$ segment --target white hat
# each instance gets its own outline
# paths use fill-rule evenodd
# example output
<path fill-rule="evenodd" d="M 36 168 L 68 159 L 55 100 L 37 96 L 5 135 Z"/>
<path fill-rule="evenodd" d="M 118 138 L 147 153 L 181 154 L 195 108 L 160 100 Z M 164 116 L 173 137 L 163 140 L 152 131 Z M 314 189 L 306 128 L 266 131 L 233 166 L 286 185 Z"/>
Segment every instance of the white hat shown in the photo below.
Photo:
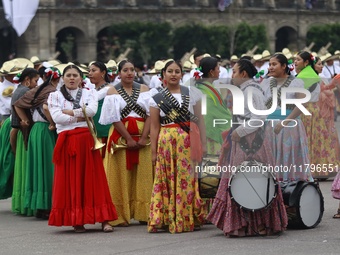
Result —
<path fill-rule="evenodd" d="M 236 62 L 240 59 L 235 55 L 232 55 L 230 59 L 231 62 Z"/>
<path fill-rule="evenodd" d="M 32 56 L 30 60 L 34 65 L 37 65 L 42 63 L 42 61 L 36 56 Z"/>
<path fill-rule="evenodd" d="M 253 56 L 253 60 L 258 61 L 262 60 L 262 54 L 256 54 Z"/>
<path fill-rule="evenodd" d="M 183 65 L 183 69 L 186 70 L 191 70 L 192 68 L 192 63 L 189 61 L 185 61 Z"/>
<path fill-rule="evenodd" d="M 269 60 L 271 56 L 270 52 L 268 50 L 264 50 L 262 53 L 262 60 Z"/>
<path fill-rule="evenodd" d="M 33 68 L 34 66 L 34 65 L 30 60 L 23 58 L 17 58 L 4 62 L 0 70 L 0 75 L 4 76 L 6 75 L 17 74 L 24 70 L 26 68 Z"/>
<path fill-rule="evenodd" d="M 118 66 L 116 62 L 117 61 L 115 61 L 111 59 L 106 63 L 105 64 L 105 65 L 108 69 L 117 70 Z"/>
<path fill-rule="evenodd" d="M 320 60 L 323 62 L 326 61 L 331 60 L 332 56 L 332 54 L 328 52 L 329 53 L 324 54 L 326 55 L 320 56 Z"/>

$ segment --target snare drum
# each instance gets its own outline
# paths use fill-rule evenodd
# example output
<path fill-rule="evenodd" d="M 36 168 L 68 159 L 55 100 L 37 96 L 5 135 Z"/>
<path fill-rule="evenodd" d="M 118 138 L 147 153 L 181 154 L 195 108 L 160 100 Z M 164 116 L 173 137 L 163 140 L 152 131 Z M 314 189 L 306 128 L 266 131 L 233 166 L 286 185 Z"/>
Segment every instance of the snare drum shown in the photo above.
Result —
<path fill-rule="evenodd" d="M 236 169 L 236 170 L 232 175 L 229 181 L 229 191 L 231 199 L 235 201 L 242 209 L 248 210 L 255 211 L 267 208 L 271 203 L 276 196 L 277 192 L 278 184 L 274 175 L 270 172 L 264 171 L 263 164 L 254 160 L 242 162 Z"/>
<path fill-rule="evenodd" d="M 200 171 L 198 172 L 198 176 L 199 190 L 201 198 L 215 198 L 218 188 L 220 181 L 221 175 L 221 171 L 218 171 L 217 165 L 218 159 L 219 158 L 204 158 L 200 167 Z"/>
<path fill-rule="evenodd" d="M 324 199 L 322 195 L 321 191 L 317 183 L 312 183 L 304 181 L 294 181 L 286 183 L 284 182 L 280 183 L 281 188 L 284 201 L 284 204 L 288 207 L 286 207 L 288 219 L 288 228 L 301 229 L 313 228 L 317 226 L 321 221 L 323 215 L 324 207 Z"/>

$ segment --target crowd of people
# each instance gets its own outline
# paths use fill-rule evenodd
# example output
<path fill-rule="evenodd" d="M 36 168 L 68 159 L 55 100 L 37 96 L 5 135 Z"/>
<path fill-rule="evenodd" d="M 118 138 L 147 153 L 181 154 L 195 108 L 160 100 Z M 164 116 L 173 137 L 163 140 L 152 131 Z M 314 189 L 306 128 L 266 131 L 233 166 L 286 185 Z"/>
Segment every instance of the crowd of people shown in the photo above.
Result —
<path fill-rule="evenodd" d="M 200 229 L 204 224 L 213 223 L 228 236 L 272 235 L 286 230 L 288 224 L 287 209 L 281 188 L 277 188 L 274 197 L 261 208 L 254 210 L 241 206 L 232 195 L 231 184 L 237 171 L 222 172 L 214 196 L 207 198 L 202 193 L 198 170 L 205 157 L 214 157 L 219 166 L 237 167 L 248 162 L 261 162 L 269 166 L 296 166 L 288 171 L 272 172 L 274 183 L 287 183 L 298 181 L 313 183 L 318 179 L 334 176 L 340 166 L 340 145 L 335 125 L 340 86 L 339 66 L 334 62 L 339 55 L 318 56 L 304 50 L 293 54 L 287 49 L 274 54 L 265 51 L 261 54 L 236 56 L 223 63 L 220 56 L 197 52 L 182 63 L 172 59 L 157 61 L 153 69 L 143 72 L 127 59 L 105 63 L 94 61 L 87 65 L 63 64 L 53 61 L 35 61 L 19 58 L 5 62 L 0 70 L 2 81 L 0 85 L 0 199 L 12 198 L 12 213 L 47 219 L 50 226 L 71 226 L 78 234 L 86 231 L 85 225 L 99 223 L 104 232 L 112 232 L 114 226 L 127 227 L 134 220 L 147 226 L 147 232 L 168 231 L 172 233 L 188 232 Z M 234 100 L 232 89 L 226 89 L 223 85 L 233 86 L 241 91 L 245 99 L 243 106 Z M 340 200 L 340 177 L 338 173 L 333 182 L 332 191 L 333 197 Z M 233 114 L 236 107 L 242 108 L 244 114 Z M 323 166 L 326 171 L 316 171 L 311 166 Z M 225 125 L 214 125 L 216 120 L 224 120 Z M 333 218 L 340 218 L 340 206 Z M 311 97 L 306 101 L 306 90 Z M 296 100 L 304 104 L 291 104 Z M 269 114 L 259 114 L 266 109 Z"/>

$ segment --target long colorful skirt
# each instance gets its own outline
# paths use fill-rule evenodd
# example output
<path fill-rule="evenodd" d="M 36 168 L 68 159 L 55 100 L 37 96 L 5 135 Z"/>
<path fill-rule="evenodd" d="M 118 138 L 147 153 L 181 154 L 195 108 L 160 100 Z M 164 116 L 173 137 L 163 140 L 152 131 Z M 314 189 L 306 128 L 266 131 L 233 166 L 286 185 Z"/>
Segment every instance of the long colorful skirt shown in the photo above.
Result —
<path fill-rule="evenodd" d="M 277 190 L 277 194 L 268 208 L 265 208 L 255 212 L 245 210 L 239 206 L 231 198 L 229 190 L 229 180 L 232 173 L 227 171 L 223 173 L 218 190 L 217 194 L 214 200 L 213 206 L 207 218 L 210 221 L 220 229 L 228 236 L 249 236 L 258 234 L 264 229 L 266 230 L 266 234 L 268 235 L 280 232 L 286 229 L 288 222 L 282 195 L 280 188 Z M 264 141 L 261 147 L 252 157 L 252 159 L 274 166 L 275 160 L 273 153 L 272 140 L 271 133 L 265 135 Z M 229 157 L 228 152 L 223 155 L 225 164 L 224 166 L 237 166 L 247 159 L 248 161 L 248 156 L 246 154 L 241 148 L 239 143 L 233 142 L 231 148 L 230 160 L 226 159 Z M 246 137 L 248 144 L 252 144 L 252 142 L 255 137 L 255 132 Z"/>
<path fill-rule="evenodd" d="M 321 116 L 324 120 L 330 136 L 331 136 L 330 141 L 331 139 L 331 148 L 335 148 L 335 155 L 338 155 L 338 159 L 340 162 L 340 142 L 337 130 L 334 121 L 335 117 L 334 114 L 336 113 L 335 108 L 337 104 L 334 92 L 331 90 L 326 90 L 328 89 L 321 91 L 318 104 L 320 109 L 320 114 Z"/>
<path fill-rule="evenodd" d="M 13 180 L 14 168 L 15 158 L 13 153 L 11 149 L 10 140 L 11 123 L 10 118 L 7 118 L 1 127 L 0 132 L 0 199 L 6 199 L 12 196 L 13 186 Z"/>
<path fill-rule="evenodd" d="M 281 181 L 290 181 L 297 180 L 310 181 L 314 181 L 311 173 L 310 162 L 308 150 L 308 142 L 305 129 L 301 119 L 297 118 L 295 123 L 286 123 L 287 127 L 282 128 L 282 130 L 277 134 L 274 133 L 274 129 L 277 124 L 283 120 L 275 120 L 273 119 L 268 122 L 266 126 L 266 132 L 270 132 L 272 139 L 272 145 L 274 154 L 275 162 L 275 166 L 279 167 L 278 178 Z"/>
<path fill-rule="evenodd" d="M 115 207 L 112 202 L 103 165 L 101 156 L 99 150 L 92 150 L 94 143 L 93 138 L 88 128 L 76 128 L 76 129 L 61 132 L 58 136 L 53 156 L 53 161 L 55 165 L 52 199 L 52 207 L 48 224 L 55 226 L 74 226 L 114 220 L 118 218 Z"/>
<path fill-rule="evenodd" d="M 138 151 L 139 163 L 134 165 L 132 170 L 127 170 L 127 162 L 126 149 L 122 149 L 118 150 L 113 154 L 107 151 L 104 160 L 104 165 L 112 199 L 117 209 L 118 215 L 118 219 L 110 224 L 115 225 L 130 223 L 131 219 L 147 222 L 148 218 L 150 205 L 150 201 L 153 183 L 153 170 L 151 156 L 151 150 L 150 146 L 146 146 Z M 145 123 L 141 121 L 137 121 L 137 122 L 139 132 L 141 135 Z M 109 138 L 111 135 L 114 130 L 113 124 L 109 132 Z M 110 144 L 106 145 L 110 148 Z"/>
<path fill-rule="evenodd" d="M 16 150 L 15 160 L 14 173 L 14 179 L 12 199 L 12 211 L 15 213 L 24 215 L 29 216 L 33 216 L 33 210 L 26 208 L 25 204 L 25 200 L 27 168 L 27 151 L 24 144 L 24 139 L 21 131 L 18 131 L 17 137 Z"/>
<path fill-rule="evenodd" d="M 321 117 L 319 107 L 317 103 L 308 103 L 306 107 L 311 114 L 310 116 L 305 115 L 301 115 L 301 119 L 305 127 L 306 133 L 308 140 L 308 148 L 311 167 L 313 177 L 316 178 L 329 177 L 330 174 L 334 176 L 335 171 L 334 168 L 336 165 L 340 165 L 339 154 L 336 154 L 336 141 L 332 141 L 332 139 L 336 139 L 337 135 L 336 136 L 329 131 L 326 124 L 325 120 Z"/>
<path fill-rule="evenodd" d="M 55 131 L 50 131 L 48 128 L 50 123 L 40 122 L 36 122 L 31 129 L 28 142 L 27 159 L 26 179 L 25 206 L 33 210 L 41 209 L 46 210 L 51 209 L 52 199 L 52 186 L 53 182 L 54 166 L 52 162 L 52 156 L 57 136 Z"/>
<path fill-rule="evenodd" d="M 338 166 L 338 172 L 332 183 L 331 191 L 332 195 L 333 198 L 338 199 L 340 200 L 340 166 Z"/>
<path fill-rule="evenodd" d="M 199 194 L 199 190 L 197 176 L 190 161 L 191 150 L 190 145 L 190 136 L 179 127 L 161 127 L 158 139 L 158 145 L 157 158 L 155 170 L 155 177 L 151 199 L 150 212 L 148 224 L 148 232 L 156 232 L 160 229 L 169 228 L 170 233 L 175 233 L 193 231 L 195 226 L 203 224 L 205 220 L 205 206 Z"/>

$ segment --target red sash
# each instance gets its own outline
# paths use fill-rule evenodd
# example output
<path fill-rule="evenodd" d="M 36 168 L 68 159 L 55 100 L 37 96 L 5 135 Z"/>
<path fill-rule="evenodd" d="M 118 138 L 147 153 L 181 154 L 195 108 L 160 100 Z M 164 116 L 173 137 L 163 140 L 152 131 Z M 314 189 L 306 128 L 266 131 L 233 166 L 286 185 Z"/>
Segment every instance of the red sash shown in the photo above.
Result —
<path fill-rule="evenodd" d="M 130 135 L 139 135 L 139 132 L 137 122 L 138 121 L 144 122 L 145 120 L 144 118 L 132 117 L 127 117 L 122 120 L 121 120 L 125 127 L 125 123 L 128 122 L 127 126 L 127 130 Z M 139 163 L 139 151 L 137 150 L 126 149 L 126 162 L 127 170 L 132 170 L 134 165 Z M 121 135 L 116 129 L 114 129 L 109 139 L 109 141 L 107 147 L 109 154 L 112 142 L 116 144 L 118 143 L 118 139 L 122 136 Z M 132 138 L 136 141 L 140 140 L 138 136 L 132 136 Z"/>
<path fill-rule="evenodd" d="M 58 134 L 58 138 L 54 149 L 53 158 L 53 163 L 58 163 L 61 157 L 61 152 L 66 148 L 63 148 L 65 141 L 67 137 L 73 135 L 87 132 L 90 133 L 89 129 L 87 128 L 74 128 L 76 129 L 64 131 Z M 74 146 L 70 146 L 66 149 L 68 150 L 70 155 L 74 155 L 76 152 L 76 148 L 72 147 Z"/>

